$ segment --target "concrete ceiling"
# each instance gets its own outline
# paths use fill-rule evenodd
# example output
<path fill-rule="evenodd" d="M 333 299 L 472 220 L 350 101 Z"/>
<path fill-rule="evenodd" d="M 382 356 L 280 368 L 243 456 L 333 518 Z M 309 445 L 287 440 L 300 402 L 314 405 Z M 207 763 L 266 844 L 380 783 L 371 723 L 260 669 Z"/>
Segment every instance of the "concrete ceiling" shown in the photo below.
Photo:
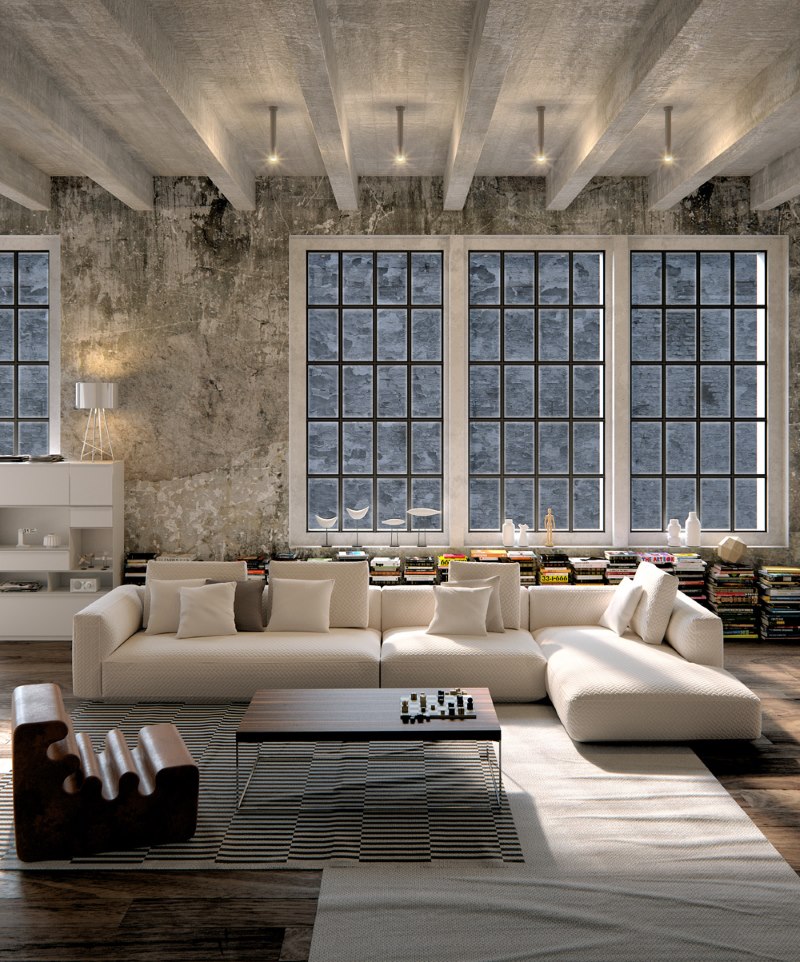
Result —
<path fill-rule="evenodd" d="M 255 207 L 255 177 L 327 175 L 341 209 L 358 207 L 358 176 L 439 176 L 444 178 L 444 207 L 461 209 L 474 176 L 546 176 L 548 208 L 564 209 L 596 175 L 647 175 L 652 208 L 667 209 L 714 175 L 750 175 L 752 207 L 766 209 L 800 193 L 800 13 L 797 0 L 206 0 L 0 0 L 0 193 L 34 210 L 49 206 L 49 176 L 87 175 L 135 210 L 153 208 L 153 175 L 206 175 L 239 210 Z M 673 164 L 663 164 L 664 105 L 673 105 Z M 395 162 L 397 104 L 405 105 L 406 164 Z M 536 107 L 544 104 L 546 164 L 536 163 Z M 269 105 L 278 109 L 278 164 L 269 164 Z"/>

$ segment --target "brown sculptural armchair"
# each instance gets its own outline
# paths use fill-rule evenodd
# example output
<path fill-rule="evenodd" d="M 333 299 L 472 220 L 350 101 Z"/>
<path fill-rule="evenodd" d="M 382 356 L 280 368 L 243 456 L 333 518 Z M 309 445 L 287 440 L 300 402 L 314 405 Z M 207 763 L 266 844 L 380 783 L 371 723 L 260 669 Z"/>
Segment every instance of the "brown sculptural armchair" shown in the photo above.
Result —
<path fill-rule="evenodd" d="M 174 724 L 160 724 L 142 727 L 135 747 L 130 750 L 121 731 L 115 729 L 106 734 L 104 751 L 95 754 L 88 734 L 75 734 L 57 684 L 38 684 L 16 687 L 13 696 L 12 733 L 13 786 L 16 846 L 20 860 L 62 859 L 104 851 L 188 840 L 196 830 L 199 785 L 199 771 Z"/>

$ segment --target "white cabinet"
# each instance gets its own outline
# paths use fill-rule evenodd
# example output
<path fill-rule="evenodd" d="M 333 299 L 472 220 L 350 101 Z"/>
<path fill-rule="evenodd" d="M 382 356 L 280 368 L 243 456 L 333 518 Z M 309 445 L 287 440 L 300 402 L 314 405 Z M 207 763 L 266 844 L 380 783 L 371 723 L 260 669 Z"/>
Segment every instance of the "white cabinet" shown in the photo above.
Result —
<path fill-rule="evenodd" d="M 73 615 L 103 593 L 121 583 L 124 539 L 124 462 L 83 463 L 61 462 L 57 463 L 0 463 L 0 582 L 40 582 L 41 590 L 28 592 L 0 592 L 0 639 L 71 639 Z M 70 581 L 75 578 L 97 578 L 98 593 L 70 592 Z M 58 545 L 46 547 L 44 543 L 47 535 L 55 535 Z M 92 567 L 81 568 L 81 558 L 93 556 Z M 19 546 L 20 529 L 36 529 L 23 534 L 24 546 Z"/>

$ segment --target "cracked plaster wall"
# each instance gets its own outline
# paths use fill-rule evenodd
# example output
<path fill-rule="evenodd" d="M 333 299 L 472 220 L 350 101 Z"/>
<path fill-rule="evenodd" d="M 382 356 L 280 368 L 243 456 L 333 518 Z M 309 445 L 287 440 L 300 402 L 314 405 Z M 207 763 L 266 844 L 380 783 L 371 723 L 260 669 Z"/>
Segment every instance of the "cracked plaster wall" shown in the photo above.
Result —
<path fill-rule="evenodd" d="M 53 179 L 51 210 L 34 213 L 0 197 L 0 233 L 60 234 L 62 246 L 62 452 L 72 458 L 79 454 L 85 414 L 72 408 L 75 380 L 110 379 L 120 382 L 122 406 L 111 415 L 116 455 L 126 461 L 126 545 L 132 549 L 196 550 L 202 558 L 286 544 L 288 525 L 288 243 L 290 234 L 649 234 L 787 233 L 790 238 L 790 351 L 791 523 L 793 556 L 800 550 L 800 496 L 797 431 L 800 414 L 798 294 L 800 290 L 800 200 L 767 212 L 751 212 L 747 178 L 715 179 L 670 212 L 648 212 L 645 178 L 596 179 L 565 212 L 544 210 L 544 181 L 539 178 L 480 178 L 475 180 L 463 212 L 443 212 L 440 179 L 362 179 L 360 211 L 339 212 L 325 178 L 276 178 L 259 180 L 256 211 L 235 212 L 206 179 L 157 177 L 155 211 L 133 212 L 88 179 Z"/>

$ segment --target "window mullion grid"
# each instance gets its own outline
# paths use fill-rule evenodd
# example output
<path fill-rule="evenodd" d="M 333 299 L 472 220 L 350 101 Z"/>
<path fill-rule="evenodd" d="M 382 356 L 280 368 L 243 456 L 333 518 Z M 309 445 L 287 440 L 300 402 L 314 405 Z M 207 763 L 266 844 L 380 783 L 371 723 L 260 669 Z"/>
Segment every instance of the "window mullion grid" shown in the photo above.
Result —
<path fill-rule="evenodd" d="M 499 519 L 501 532 L 504 521 L 507 516 L 506 499 L 506 466 L 505 461 L 506 433 L 505 385 L 506 378 L 505 327 L 505 251 L 500 251 L 499 295 L 498 320 L 499 327 L 498 334 L 499 345 L 498 356 L 499 384 L 499 438 L 500 448 L 499 452 L 500 462 L 499 493 L 500 506 Z"/>

